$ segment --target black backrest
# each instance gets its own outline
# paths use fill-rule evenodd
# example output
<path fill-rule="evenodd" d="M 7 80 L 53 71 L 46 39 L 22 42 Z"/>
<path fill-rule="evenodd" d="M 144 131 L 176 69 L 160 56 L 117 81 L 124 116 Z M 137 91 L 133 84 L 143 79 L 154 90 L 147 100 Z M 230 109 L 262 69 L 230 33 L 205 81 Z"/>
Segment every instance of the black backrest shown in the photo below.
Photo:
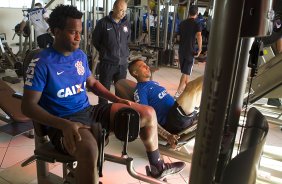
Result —
<path fill-rule="evenodd" d="M 118 81 L 115 84 L 115 95 L 121 98 L 123 98 L 129 100 L 134 101 L 134 97 L 133 97 L 136 85 L 136 82 L 126 79 L 122 79 Z"/>
<path fill-rule="evenodd" d="M 224 171 L 223 176 L 222 184 L 255 184 L 256 180 L 256 172 L 257 168 L 262 152 L 263 146 L 265 142 L 268 131 L 268 123 L 263 115 L 255 108 L 251 108 L 248 113 L 247 118 L 246 125 L 246 129 L 243 136 L 240 153 L 232 159 L 228 164 Z"/>
<path fill-rule="evenodd" d="M 242 152 L 246 150 L 251 147 L 258 145 L 265 137 L 268 132 L 269 127 L 266 119 L 262 114 L 261 112 L 256 109 L 257 108 L 251 107 L 253 108 L 250 108 L 247 115 L 246 128 L 244 131 L 240 152 Z"/>

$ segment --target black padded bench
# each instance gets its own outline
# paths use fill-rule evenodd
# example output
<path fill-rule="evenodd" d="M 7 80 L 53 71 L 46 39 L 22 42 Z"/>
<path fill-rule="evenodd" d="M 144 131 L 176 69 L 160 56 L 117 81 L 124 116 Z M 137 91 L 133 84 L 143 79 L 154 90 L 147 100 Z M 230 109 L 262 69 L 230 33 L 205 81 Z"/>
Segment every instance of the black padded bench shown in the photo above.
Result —
<path fill-rule="evenodd" d="M 98 143 L 99 150 L 98 167 L 100 177 L 103 177 L 102 170 L 104 161 L 109 161 L 124 165 L 125 165 L 128 172 L 131 176 L 142 181 L 154 184 L 164 184 L 165 182 L 149 177 L 143 174 L 139 173 L 134 170 L 133 163 L 133 159 L 127 155 L 127 148 L 128 142 L 134 141 L 139 135 L 140 126 L 139 117 L 139 113 L 131 108 L 121 108 L 116 114 L 114 121 L 115 121 L 114 132 L 116 137 L 124 143 L 122 154 L 121 156 L 117 156 L 105 153 L 104 152 L 104 148 L 106 140 L 106 133 L 97 122 L 92 128 L 93 133 Z M 22 164 L 23 167 L 29 164 L 34 161 L 36 161 L 37 169 L 37 178 L 38 184 L 41 184 L 53 182 L 54 178 L 57 180 L 63 180 L 63 183 L 75 184 L 74 173 L 76 164 L 74 163 L 76 162 L 75 158 L 69 155 L 58 152 L 50 142 L 47 136 L 46 128 L 44 130 L 44 126 L 37 122 L 34 122 L 35 138 L 35 146 L 34 155 L 29 158 L 24 162 Z M 61 162 L 63 167 L 63 177 L 55 176 L 53 175 L 49 172 L 48 163 L 54 163 L 57 162 Z M 50 178 L 50 173 L 52 176 Z"/>

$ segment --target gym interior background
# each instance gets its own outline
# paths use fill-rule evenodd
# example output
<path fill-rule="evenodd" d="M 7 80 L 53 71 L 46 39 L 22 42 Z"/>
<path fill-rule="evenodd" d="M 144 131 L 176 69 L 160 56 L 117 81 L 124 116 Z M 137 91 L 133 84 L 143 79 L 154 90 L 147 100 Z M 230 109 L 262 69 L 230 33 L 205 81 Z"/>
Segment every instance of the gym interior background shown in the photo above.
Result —
<path fill-rule="evenodd" d="M 282 119 L 282 115 L 281 107 L 271 106 L 267 106 L 267 98 L 264 97 L 265 92 L 259 91 L 261 85 L 265 85 L 267 89 L 273 89 L 272 87 L 268 87 L 266 83 L 276 85 L 275 88 L 281 87 L 281 75 L 278 74 L 281 67 L 281 54 L 271 65 L 266 63 L 272 60 L 276 55 L 269 45 L 265 45 L 263 52 L 267 54 L 263 57 L 259 57 L 259 62 L 266 65 L 257 72 L 259 74 L 255 81 L 256 88 L 253 89 L 260 92 L 254 94 L 249 100 L 254 103 L 254 107 L 260 110 L 268 120 L 274 122 L 269 124 L 269 130 L 260 162 L 256 167 L 258 167 L 257 177 L 256 183 L 261 184 L 269 183 L 278 184 L 282 184 L 282 133 L 280 129 Z M 22 168 L 20 164 L 32 155 L 34 150 L 34 140 L 22 135 L 14 137 L 1 132 L 0 135 L 0 158 L 1 162 L 0 171 L 0 184 L 22 183 L 31 184 L 37 183 L 36 174 L 36 166 L 34 162 L 27 167 Z M 7 42 L 14 53 L 18 53 L 19 36 L 15 35 L 14 29 L 16 24 L 20 23 L 23 18 L 23 14 L 22 9 L 30 7 L 32 0 L 0 0 L 0 33 L 5 33 Z M 104 183 L 115 184 L 123 184 L 125 183 L 138 184 L 144 183 L 142 181 L 131 177 L 127 172 L 125 167 L 119 164 L 113 164 L 105 161 L 104 172 L 104 177 L 100 180 Z M 174 95 L 180 76 L 180 72 L 178 68 L 164 67 L 160 67 L 154 74 L 154 79 L 164 85 L 170 94 Z M 144 151 L 139 140 L 129 144 L 129 153 L 135 160 L 135 168 L 138 172 L 145 173 L 144 167 L 147 163 L 146 157 L 142 154 Z M 187 166 L 182 174 L 176 176 L 168 177 L 168 182 L 181 184 L 188 183 L 191 170 L 191 164 L 187 160 Z M 106 148 L 106 152 L 110 152 L 119 155 L 123 144 L 112 136 L 109 144 Z M 191 79 L 193 79 L 200 75 L 204 74 L 207 63 L 198 62 L 194 67 Z M 193 140 L 186 145 L 184 152 L 185 154 L 184 158 L 191 161 L 195 141 Z M 60 162 L 50 165 L 51 172 L 60 176 L 63 175 Z M 173 157 L 178 154 L 173 152 L 168 153 L 166 149 L 163 152 L 165 160 L 172 161 L 179 158 Z M 56 0 L 48 8 L 49 11 L 58 4 L 71 4 L 71 0 Z M 22 92 L 22 82 L 18 84 L 7 84 L 17 91 Z M 220 47 L 222 43 L 219 38 L 216 42 L 215 40 L 220 37 L 216 34 L 213 38 L 214 47 Z M 270 97 L 280 97 L 282 93 L 276 92 L 271 93 Z M 110 11 L 114 0 L 109 0 L 107 6 L 108 11 Z M 144 7 L 148 4 L 147 0 L 141 0 L 139 6 Z M 43 5 L 49 2 L 48 0 L 39 0 L 35 2 L 41 2 Z M 207 9 L 201 6 L 199 11 L 203 13 Z M 93 97 L 91 103 L 97 103 L 97 99 Z M 198 1 L 201 4 L 207 5 L 206 1 Z M 102 6 L 103 2 L 98 0 L 98 6 Z M 134 5 L 134 1 L 130 1 L 129 6 Z M 265 73 L 273 73 L 272 77 Z M 211 58 L 218 57 L 211 55 Z M 214 32 L 219 31 L 214 28 Z M 276 69 L 272 70 L 273 65 Z M 173 9 L 173 5 L 169 8 Z"/>

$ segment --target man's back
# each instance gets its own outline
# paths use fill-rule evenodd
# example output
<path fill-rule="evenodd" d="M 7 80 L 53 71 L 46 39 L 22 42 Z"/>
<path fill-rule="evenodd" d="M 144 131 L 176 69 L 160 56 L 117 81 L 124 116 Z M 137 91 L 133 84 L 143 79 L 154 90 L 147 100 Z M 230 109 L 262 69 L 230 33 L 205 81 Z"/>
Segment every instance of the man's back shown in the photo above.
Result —
<path fill-rule="evenodd" d="M 187 57 L 193 57 L 193 55 L 195 47 L 195 37 L 196 33 L 201 31 L 200 25 L 192 18 L 190 18 L 181 22 L 179 26 L 179 33 L 180 37 L 179 48 L 179 53 Z"/>

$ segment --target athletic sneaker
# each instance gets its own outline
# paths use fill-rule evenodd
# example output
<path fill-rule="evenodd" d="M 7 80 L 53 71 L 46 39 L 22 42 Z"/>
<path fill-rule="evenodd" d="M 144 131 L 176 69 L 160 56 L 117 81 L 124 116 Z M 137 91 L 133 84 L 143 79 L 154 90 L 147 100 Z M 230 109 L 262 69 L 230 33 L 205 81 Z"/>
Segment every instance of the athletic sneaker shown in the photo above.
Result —
<path fill-rule="evenodd" d="M 200 108 L 199 107 L 195 107 L 194 110 L 195 113 L 198 114 L 199 114 Z"/>
<path fill-rule="evenodd" d="M 186 165 L 184 162 L 174 162 L 172 163 L 164 163 L 161 171 L 159 171 L 156 167 L 152 165 L 148 166 L 146 166 L 146 169 L 147 175 L 157 179 L 159 179 L 161 180 L 168 175 L 170 175 L 178 173 L 182 171 Z"/>

